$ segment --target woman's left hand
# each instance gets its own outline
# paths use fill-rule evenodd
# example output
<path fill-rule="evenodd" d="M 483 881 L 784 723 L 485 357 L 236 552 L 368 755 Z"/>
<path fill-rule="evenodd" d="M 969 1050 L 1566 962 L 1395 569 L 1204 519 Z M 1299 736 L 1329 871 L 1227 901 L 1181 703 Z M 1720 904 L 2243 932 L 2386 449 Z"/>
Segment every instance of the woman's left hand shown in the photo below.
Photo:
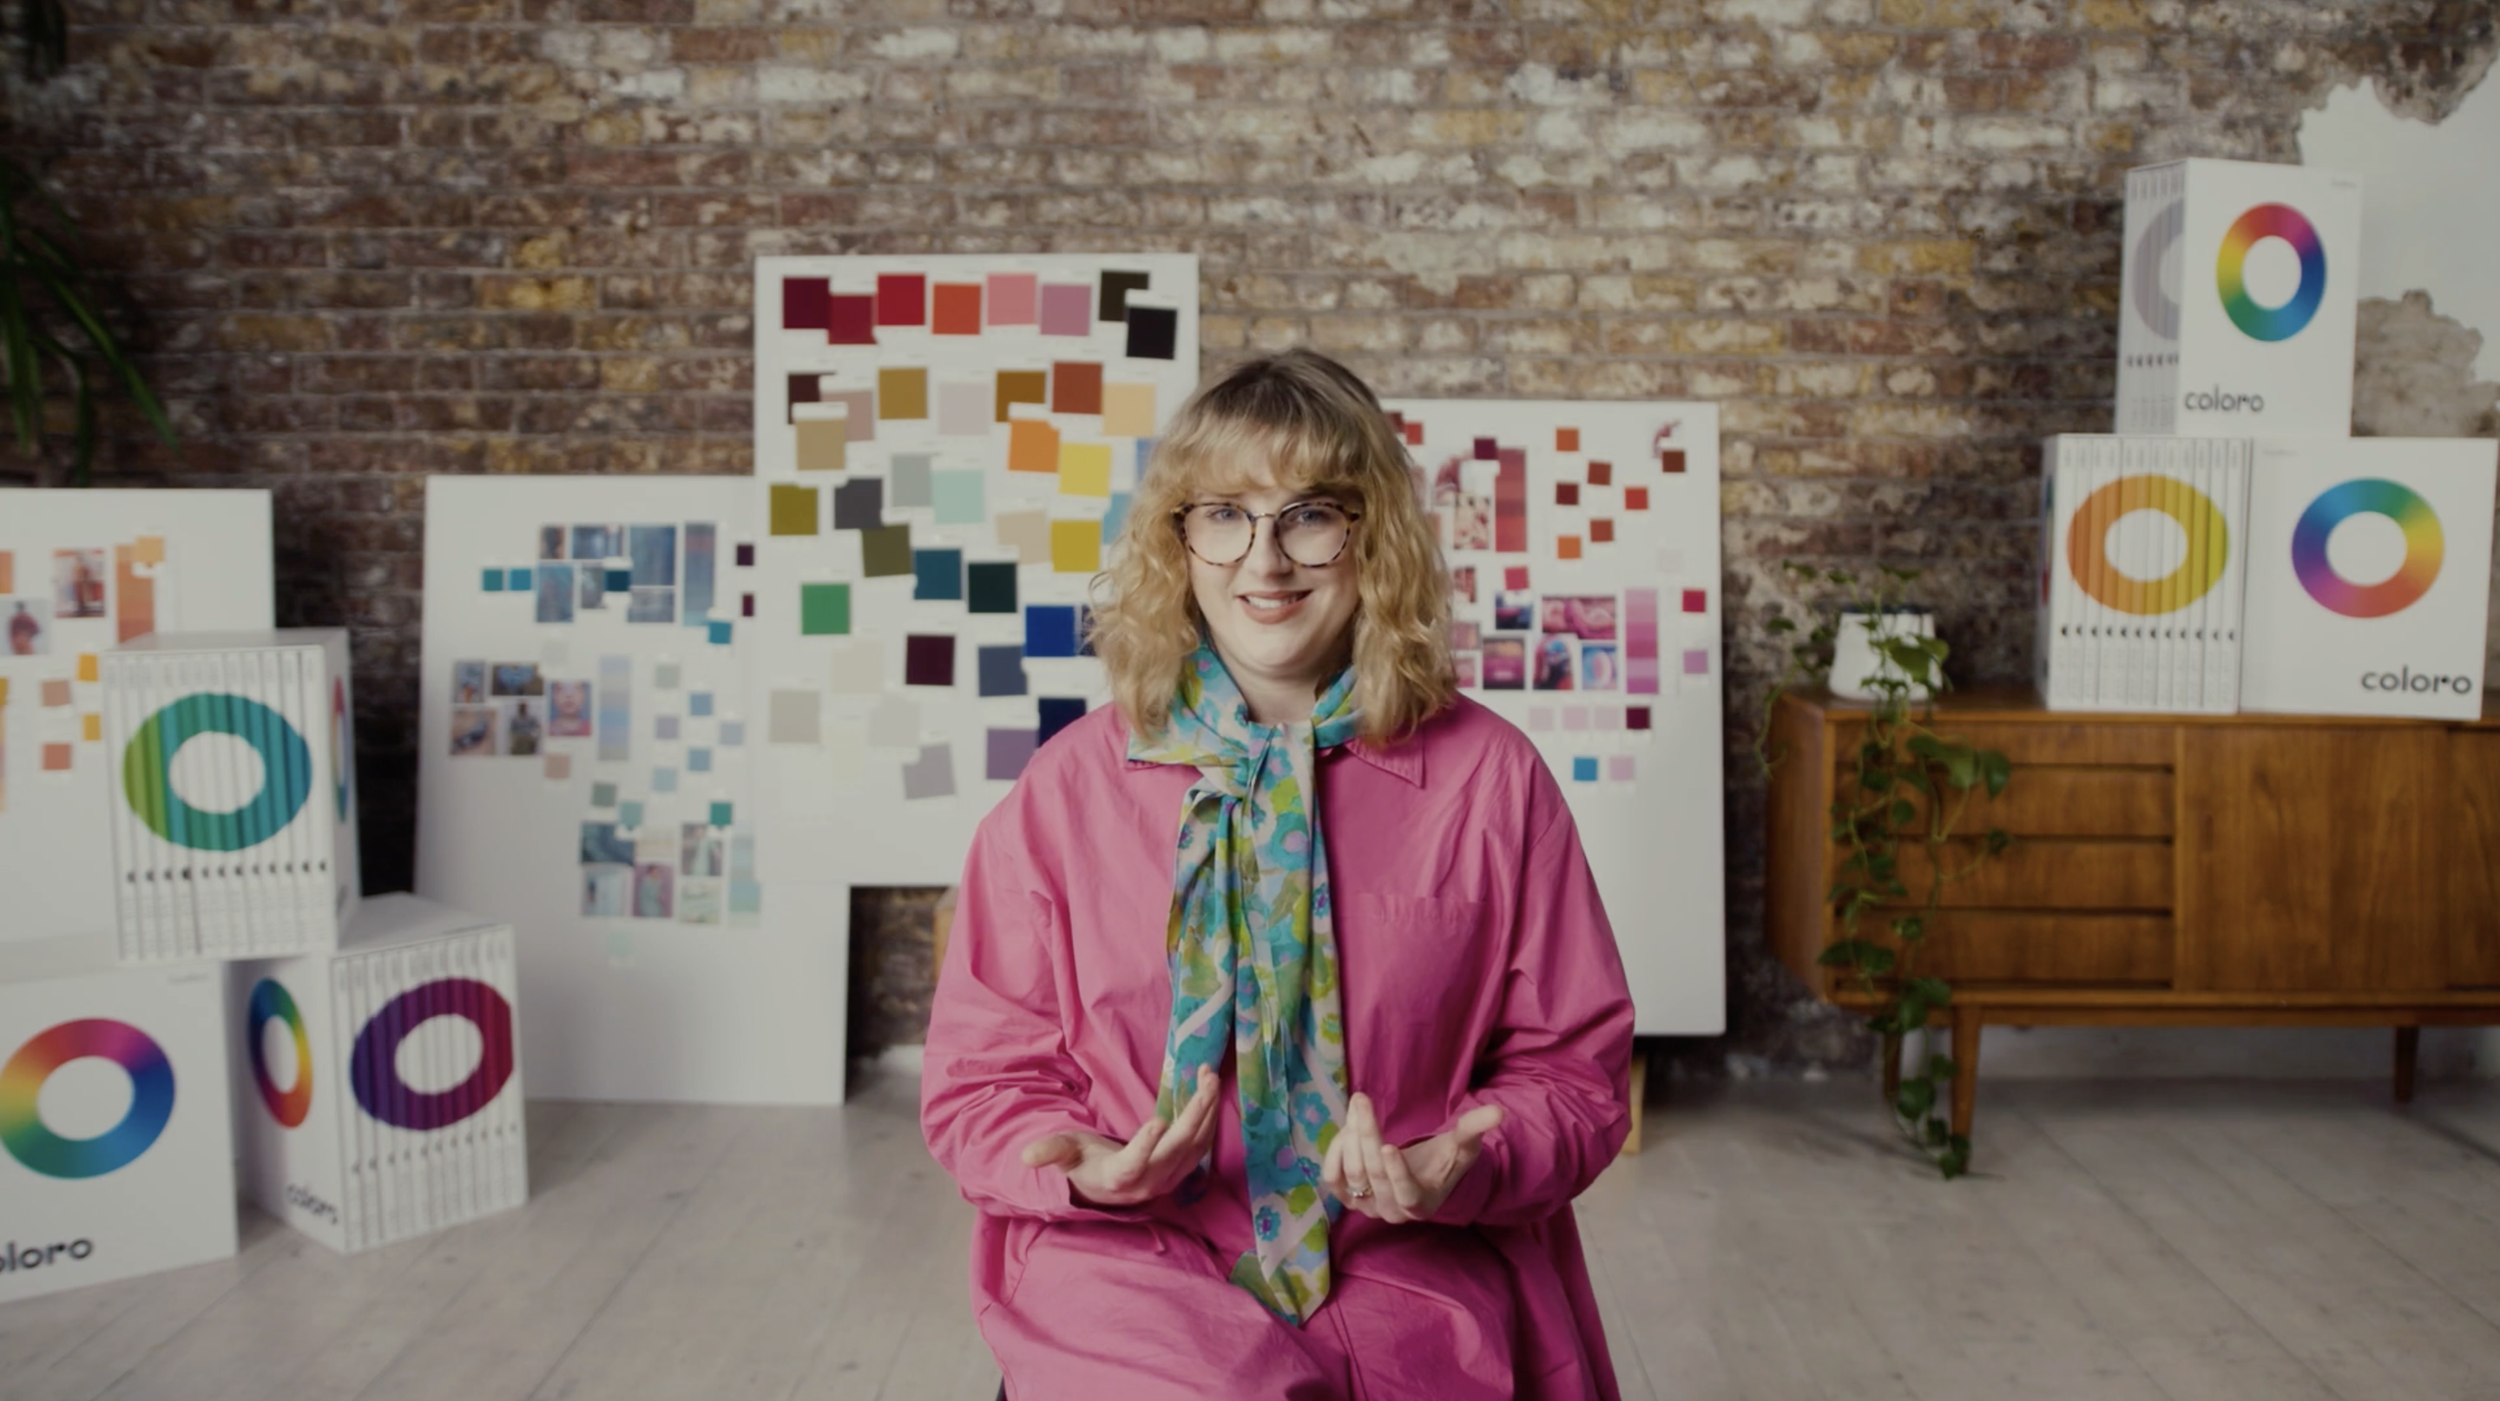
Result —
<path fill-rule="evenodd" d="M 1483 1137 L 1502 1122 L 1505 1112 L 1497 1105 L 1482 1105 L 1461 1116 L 1451 1129 L 1401 1148 L 1385 1141 L 1370 1097 L 1357 1092 L 1350 1097 L 1347 1118 L 1323 1159 L 1321 1181 L 1350 1209 L 1393 1224 L 1430 1219 L 1481 1154 Z"/>

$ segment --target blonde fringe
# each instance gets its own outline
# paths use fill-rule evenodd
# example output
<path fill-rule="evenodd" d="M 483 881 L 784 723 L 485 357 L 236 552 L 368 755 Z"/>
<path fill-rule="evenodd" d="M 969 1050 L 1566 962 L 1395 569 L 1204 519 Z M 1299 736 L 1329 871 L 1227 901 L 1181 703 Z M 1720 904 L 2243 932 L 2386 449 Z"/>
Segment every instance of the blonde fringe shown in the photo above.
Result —
<path fill-rule="evenodd" d="M 1098 577 L 1091 644 L 1106 666 L 1116 702 L 1136 732 L 1158 734 L 1168 722 L 1172 698 L 1203 627 L 1174 513 L 1189 501 L 1270 481 L 1284 489 L 1330 495 L 1362 513 L 1349 551 L 1359 568 L 1352 652 L 1364 738 L 1384 745 L 1402 739 L 1455 700 L 1456 690 L 1448 645 L 1449 579 L 1432 527 L 1424 514 L 1403 445 L 1369 389 L 1345 367 L 1312 351 L 1298 350 L 1241 364 L 1193 395 L 1161 439 L 1131 505 L 1115 567 Z"/>

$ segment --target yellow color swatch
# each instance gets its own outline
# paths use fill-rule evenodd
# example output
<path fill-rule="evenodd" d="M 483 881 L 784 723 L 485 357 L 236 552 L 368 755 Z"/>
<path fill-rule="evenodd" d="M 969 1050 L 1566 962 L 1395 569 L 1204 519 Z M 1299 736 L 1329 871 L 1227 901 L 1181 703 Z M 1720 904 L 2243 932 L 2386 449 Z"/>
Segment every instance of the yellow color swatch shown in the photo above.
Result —
<path fill-rule="evenodd" d="M 769 529 L 773 536 L 811 536 L 819 533 L 818 491 L 812 487 L 773 484 L 769 494 Z"/>
<path fill-rule="evenodd" d="M 0 707 L 5 707 L 8 701 L 9 693 L 9 683 L 7 677 L 0 677 Z"/>
<path fill-rule="evenodd" d="M 102 738 L 102 728 L 100 713 L 87 713 L 81 716 L 83 739 L 88 742 L 99 742 Z"/>
<path fill-rule="evenodd" d="M 928 376 L 925 367 L 879 369 L 878 373 L 877 414 L 881 420 L 928 419 Z"/>
<path fill-rule="evenodd" d="M 97 653 L 82 653 L 78 655 L 76 679 L 83 683 L 96 683 L 99 679 L 99 663 Z"/>
<path fill-rule="evenodd" d="M 1149 437 L 1155 435 L 1156 392 L 1154 384 L 1105 383 L 1102 390 L 1103 431 L 1110 436 Z"/>
<path fill-rule="evenodd" d="M 1059 467 L 1059 492 L 1064 495 L 1107 498 L 1110 493 L 1111 446 L 1107 444 L 1063 443 L 1060 448 Z"/>
<path fill-rule="evenodd" d="M 133 543 L 133 563 L 152 566 L 163 563 L 165 556 L 164 539 L 160 536 L 139 536 Z"/>
<path fill-rule="evenodd" d="M 847 464 L 847 419 L 802 419 L 796 423 L 797 439 L 796 467 L 801 471 L 845 471 Z"/>
<path fill-rule="evenodd" d="M 1054 520 L 1049 523 L 1053 570 L 1062 573 L 1093 573 L 1100 568 L 1101 525 L 1097 520 Z"/>
<path fill-rule="evenodd" d="M 1011 422 L 1008 467 L 1011 471 L 1057 473 L 1060 467 L 1058 431 L 1046 421 L 1018 419 Z"/>

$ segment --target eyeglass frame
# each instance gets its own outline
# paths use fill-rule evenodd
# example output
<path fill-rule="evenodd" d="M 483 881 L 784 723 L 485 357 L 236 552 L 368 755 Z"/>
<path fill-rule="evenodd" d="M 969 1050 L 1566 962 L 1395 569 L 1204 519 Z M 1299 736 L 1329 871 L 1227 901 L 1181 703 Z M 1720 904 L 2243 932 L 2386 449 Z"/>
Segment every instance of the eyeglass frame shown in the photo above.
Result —
<path fill-rule="evenodd" d="M 1347 517 L 1347 529 L 1338 549 L 1328 560 L 1318 564 L 1306 564 L 1285 553 L 1286 560 L 1297 567 L 1315 569 L 1330 567 L 1343 557 L 1353 538 L 1353 526 L 1363 518 L 1363 513 L 1331 498 L 1323 496 L 1294 500 L 1268 513 L 1244 512 L 1251 519 L 1250 537 L 1239 556 L 1230 561 L 1218 562 L 1198 553 L 1188 539 L 1186 524 L 1189 512 L 1203 506 L 1229 505 L 1241 510 L 1239 503 L 1219 500 L 1189 502 L 1173 509 L 1172 516 L 1176 532 L 1189 554 L 1212 567 L 1223 568 L 1239 566 L 1256 549 L 1260 522 L 1277 520 L 1284 514 L 1302 506 L 1324 503 Z M 1271 527 L 1270 536 L 1276 539 L 1277 531 Z M 1280 541 L 1277 550 L 1284 552 Z"/>

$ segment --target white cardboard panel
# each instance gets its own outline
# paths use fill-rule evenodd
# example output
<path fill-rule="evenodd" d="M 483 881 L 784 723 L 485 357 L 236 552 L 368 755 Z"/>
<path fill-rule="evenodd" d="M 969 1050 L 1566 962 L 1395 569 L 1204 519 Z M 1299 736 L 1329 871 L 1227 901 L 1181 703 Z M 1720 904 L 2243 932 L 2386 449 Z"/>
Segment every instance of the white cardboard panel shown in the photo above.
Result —
<path fill-rule="evenodd" d="M 113 968 L 109 935 L 17 942 L 0 948 L 0 1196 L 9 1218 L 0 1238 L 0 1302 L 232 1256 L 238 1242 L 221 971 L 209 964 L 124 970 Z"/>
<path fill-rule="evenodd" d="M 1006 257 L 760 258 L 756 266 L 756 519 L 767 524 L 775 491 L 813 490 L 818 534 L 762 536 L 759 561 L 757 687 L 784 699 L 792 723 L 758 775 L 769 823 L 759 834 L 767 867 L 805 873 L 811 906 L 847 908 L 850 883 L 952 885 L 978 823 L 1012 785 L 988 776 L 990 731 L 1036 733 L 1042 697 L 1081 699 L 1090 710 L 1109 698 L 1099 664 L 1089 657 L 1025 657 L 1026 695 L 981 696 L 981 647 L 1024 647 L 1029 609 L 1081 606 L 1094 571 L 1057 569 L 1048 556 L 1017 565 L 1015 613 L 970 613 L 968 599 L 922 599 L 913 576 L 869 578 L 861 532 L 832 528 L 837 490 L 877 489 L 885 526 L 908 526 L 915 550 L 959 550 L 968 565 L 1018 562 L 1012 519 L 1032 515 L 1094 533 L 1104 565 L 1112 554 L 1100 528 L 1135 482 L 1151 437 L 1136 419 L 1165 424 L 1197 384 L 1198 261 L 1191 255 L 1107 254 Z M 1010 419 L 1047 427 L 1064 444 L 1108 452 L 1107 495 L 1094 495 L 1083 474 L 1009 470 L 1016 427 L 999 419 L 1001 372 L 1042 372 L 1049 401 L 1011 405 Z M 819 282 L 831 296 L 875 296 L 894 277 L 926 279 L 928 324 L 874 326 L 874 344 L 839 343 L 794 301 Z M 1128 322 L 1104 319 L 1106 273 L 1143 276 L 1133 302 L 1172 314 L 1171 355 L 1130 357 Z M 802 588 L 813 583 L 847 586 L 850 624 L 846 635 L 803 634 Z M 846 434 L 841 471 L 803 467 L 799 422 L 840 411 Z M 952 682 L 912 684 L 908 637 L 952 638 Z M 939 334 L 939 286 L 981 288 L 979 333 Z M 1105 394 L 1099 411 L 1061 411 L 1062 365 L 1097 366 Z M 1043 300 L 1032 323 L 1000 324 L 996 278 L 1033 278 Z M 926 417 L 891 417 L 883 375 L 926 370 Z M 1052 321 L 1051 288 L 1083 289 L 1082 330 Z M 947 489 L 978 476 L 978 511 L 950 509 Z M 1145 386 L 1152 405 L 1125 404 L 1119 386 Z M 978 401 L 978 415 L 949 416 L 953 395 Z M 873 409 L 872 428 L 846 416 L 852 406 Z M 772 927 L 805 909 L 769 908 Z M 924 468 L 936 481 L 926 505 L 918 487 Z"/>
<path fill-rule="evenodd" d="M 258 490 L 0 490 L 0 556 L 7 556 L 10 580 L 0 593 L 0 771 L 0 888 L 8 892 L 10 918 L 0 921 L 0 942 L 76 934 L 110 935 L 116 924 L 106 798 L 120 761 L 101 740 L 87 740 L 84 717 L 103 713 L 99 685 L 79 678 L 81 656 L 100 654 L 131 638 L 155 631 L 269 628 L 273 623 L 270 496 Z M 67 687 L 68 704 L 45 705 L 46 685 Z M 46 748 L 68 759 L 67 769 L 46 770 Z M 161 563 L 147 564 L 137 557 L 156 553 L 149 541 L 161 542 Z"/>
<path fill-rule="evenodd" d="M 1400 400 L 1386 406 L 1401 417 L 1428 506 L 1440 520 L 1446 556 L 1460 581 L 1472 569 L 1474 598 L 1454 598 L 1454 617 L 1485 639 L 1522 639 L 1525 670 L 1519 690 L 1490 686 L 1489 648 L 1474 653 L 1475 681 L 1467 693 L 1529 733 L 1565 791 L 1621 948 L 1641 1034 L 1714 1034 L 1725 1029 L 1722 678 L 1717 407 L 1710 404 Z M 1558 638 L 1571 689 L 1537 689 L 1540 655 Z M 1527 626 L 1503 626 L 1507 575 L 1526 570 Z M 1652 602 L 1655 659 L 1635 658 L 1644 595 Z M 1647 711 L 1648 729 L 1632 728 L 1633 711 Z"/>
<path fill-rule="evenodd" d="M 522 991 L 531 1010 L 521 1028 L 532 1093 L 547 1097 L 747 1103 L 833 1103 L 841 1098 L 847 904 L 795 879 L 824 867 L 824 853 L 795 853 L 781 869 L 759 861 L 760 913 L 736 913 L 731 869 L 762 826 L 754 780 L 767 716 L 754 689 L 754 622 L 740 614 L 756 570 L 736 565 L 740 545 L 750 544 L 755 482 L 741 478 L 456 478 L 428 483 L 418 893 L 513 925 Z M 727 625 L 728 641 L 714 643 L 710 626 L 630 621 L 631 592 L 584 608 L 577 575 L 569 621 L 538 622 L 541 527 L 564 526 L 569 557 L 575 526 L 678 526 L 671 568 L 681 606 L 692 575 L 685 547 L 689 523 L 715 526 L 713 622 Z M 652 846 L 645 859 L 584 864 L 584 823 L 617 823 L 635 803 Z M 494 710 L 493 748 L 511 749 L 511 719 L 534 698 L 536 724 L 523 753 L 453 753 L 456 710 Z M 541 695 L 495 698 L 490 674 L 476 703 L 454 704 L 460 662 L 533 668 Z M 589 734 L 561 734 L 548 706 L 558 680 L 590 683 Z M 629 678 L 623 756 L 599 732 L 602 707 L 614 709 L 610 674 Z M 731 806 L 716 847 L 698 839 L 696 874 L 685 870 L 684 826 L 709 823 L 715 802 Z M 586 892 L 610 889 L 627 866 L 621 909 L 648 913 L 584 914 Z M 719 922 L 687 922 L 689 887 L 714 891 Z M 532 572 L 528 593 L 483 588 L 486 570 Z M 614 567 L 632 573 L 631 543 L 614 550 Z M 656 578 L 656 552 L 640 566 Z M 551 778 L 551 755 L 567 773 Z"/>

